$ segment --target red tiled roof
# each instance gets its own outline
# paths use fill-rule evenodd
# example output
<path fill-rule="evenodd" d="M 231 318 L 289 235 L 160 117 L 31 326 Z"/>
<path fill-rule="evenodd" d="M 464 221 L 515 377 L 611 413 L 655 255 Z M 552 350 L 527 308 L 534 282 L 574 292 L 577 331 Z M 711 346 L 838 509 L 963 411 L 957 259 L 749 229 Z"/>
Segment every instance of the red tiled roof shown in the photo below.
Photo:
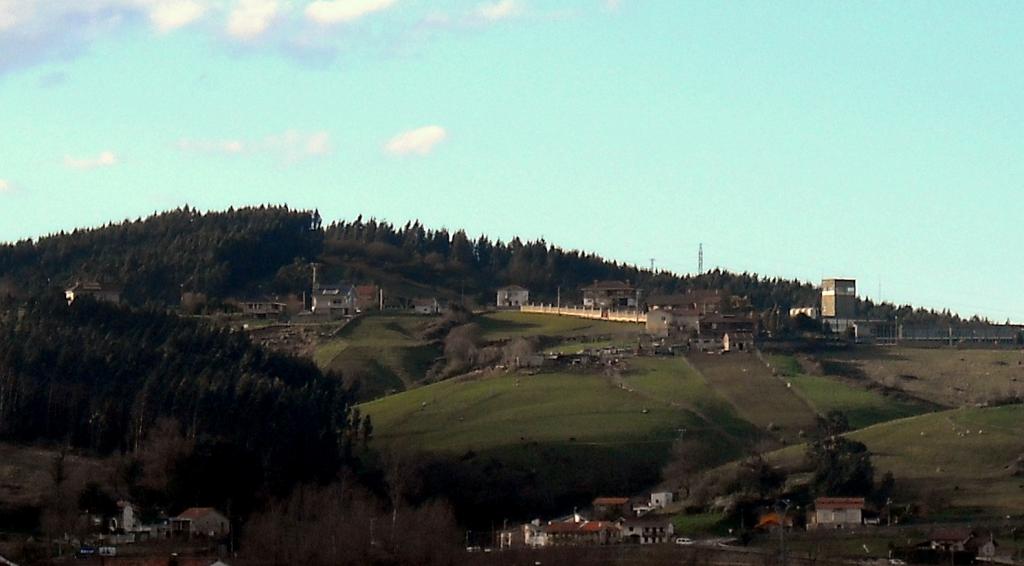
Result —
<path fill-rule="evenodd" d="M 194 507 L 187 509 L 176 517 L 177 519 L 186 520 L 196 520 L 209 514 L 217 512 L 213 507 Z"/>
<path fill-rule="evenodd" d="M 814 504 L 816 509 L 842 509 L 853 508 L 864 509 L 865 498 L 860 497 L 822 497 L 816 499 Z"/>
<path fill-rule="evenodd" d="M 608 530 L 614 530 L 618 527 L 613 523 L 601 521 L 570 522 L 556 522 L 548 524 L 544 527 L 544 531 L 549 534 L 584 534 L 597 533 Z"/>
<path fill-rule="evenodd" d="M 614 530 L 616 527 L 614 523 L 599 521 L 589 521 L 581 524 L 579 531 L 589 533 L 598 532 L 606 530 Z"/>
<path fill-rule="evenodd" d="M 629 503 L 629 499 L 626 497 L 599 497 L 593 500 L 593 506 L 617 506 L 624 505 Z"/>

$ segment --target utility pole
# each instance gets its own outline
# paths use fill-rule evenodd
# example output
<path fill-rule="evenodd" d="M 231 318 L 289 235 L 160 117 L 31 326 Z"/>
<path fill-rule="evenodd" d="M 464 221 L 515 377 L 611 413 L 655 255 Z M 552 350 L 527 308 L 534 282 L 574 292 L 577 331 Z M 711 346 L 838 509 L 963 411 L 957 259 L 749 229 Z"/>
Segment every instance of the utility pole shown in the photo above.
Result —
<path fill-rule="evenodd" d="M 650 270 L 652 274 L 653 275 L 655 271 L 655 258 L 650 258 Z"/>
<path fill-rule="evenodd" d="M 557 314 L 560 314 L 561 303 L 560 294 L 560 284 L 557 288 Z"/>
<path fill-rule="evenodd" d="M 704 266 L 703 268 L 704 261 L 703 246 L 700 242 L 698 252 L 698 275 L 703 274 L 704 272 Z"/>

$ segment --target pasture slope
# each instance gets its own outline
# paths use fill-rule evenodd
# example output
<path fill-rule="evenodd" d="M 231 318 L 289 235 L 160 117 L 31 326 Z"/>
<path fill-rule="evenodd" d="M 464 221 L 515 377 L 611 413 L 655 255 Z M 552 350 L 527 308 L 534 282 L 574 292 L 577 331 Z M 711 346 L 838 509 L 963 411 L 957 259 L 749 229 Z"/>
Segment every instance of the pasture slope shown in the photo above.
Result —
<path fill-rule="evenodd" d="M 570 342 L 576 340 L 587 341 L 597 337 L 608 337 L 621 340 L 634 340 L 643 330 L 643 325 L 545 314 L 525 313 L 517 311 L 497 311 L 479 315 L 475 320 L 482 328 L 484 341 L 497 341 L 520 337 L 542 336 Z"/>
<path fill-rule="evenodd" d="M 811 433 L 815 428 L 817 415 L 810 405 L 796 395 L 755 355 L 744 353 L 717 355 L 696 353 L 687 357 L 697 370 L 702 374 L 713 389 L 732 404 L 740 416 L 765 431 L 770 431 L 777 442 L 784 445 L 801 442 L 801 433 Z"/>
<path fill-rule="evenodd" d="M 898 346 L 900 347 L 860 347 L 848 351 L 834 352 L 819 356 L 823 373 L 848 377 L 856 380 L 867 379 L 883 386 L 902 390 L 912 395 L 939 405 L 951 407 L 991 402 L 1009 397 L 1024 398 L 1024 351 L 1017 349 L 1000 349 Z"/>
<path fill-rule="evenodd" d="M 792 356 L 780 355 L 767 356 L 768 363 L 796 394 L 802 398 L 820 414 L 824 415 L 831 411 L 839 411 L 844 412 L 852 429 L 857 429 L 879 423 L 924 413 L 938 409 L 935 405 L 889 391 L 886 394 L 880 386 L 869 389 L 837 376 L 818 376 L 805 374 L 800 365 Z"/>
<path fill-rule="evenodd" d="M 896 500 L 903 502 L 917 501 L 934 509 L 947 509 L 946 514 L 958 517 L 996 517 L 1021 514 L 1024 510 L 1024 476 L 1017 475 L 1017 460 L 1024 455 L 1024 405 L 1009 405 L 1000 407 L 976 408 L 961 408 L 924 414 L 879 424 L 848 433 L 848 437 L 865 443 L 871 452 L 877 476 L 891 470 L 896 479 Z M 780 450 L 770 455 L 771 460 L 792 470 L 801 470 L 805 446 L 797 445 Z"/>
<path fill-rule="evenodd" d="M 387 314 L 360 317 L 346 326 L 333 338 L 320 343 L 314 353 L 314 360 L 322 370 L 340 372 L 347 382 L 358 387 L 358 396 L 363 399 L 375 398 L 391 392 L 401 391 L 413 386 L 423 379 L 429 367 L 442 354 L 439 346 L 422 340 L 419 335 L 431 319 L 409 314 Z"/>

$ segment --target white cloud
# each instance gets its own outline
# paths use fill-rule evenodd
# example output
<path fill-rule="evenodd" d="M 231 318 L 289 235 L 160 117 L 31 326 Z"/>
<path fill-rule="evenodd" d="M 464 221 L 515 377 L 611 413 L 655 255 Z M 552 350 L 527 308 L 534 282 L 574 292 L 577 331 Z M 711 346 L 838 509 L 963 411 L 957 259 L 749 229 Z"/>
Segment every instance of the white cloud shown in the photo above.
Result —
<path fill-rule="evenodd" d="M 265 138 L 260 149 L 280 154 L 286 162 L 295 162 L 305 157 L 326 155 L 332 151 L 329 133 L 322 131 L 308 134 L 295 130 L 288 130 L 283 133 Z"/>
<path fill-rule="evenodd" d="M 228 16 L 227 31 L 229 35 L 239 39 L 252 39 L 262 34 L 272 22 L 277 15 L 279 8 L 278 0 L 239 0 Z"/>
<path fill-rule="evenodd" d="M 11 192 L 13 189 L 12 185 L 7 181 L 3 179 L 0 179 L 0 194 Z"/>
<path fill-rule="evenodd" d="M 237 154 L 245 151 L 245 144 L 239 140 L 203 140 L 181 139 L 177 144 L 180 150 L 208 153 L 218 153 Z"/>
<path fill-rule="evenodd" d="M 118 158 L 112 151 L 104 151 L 94 158 L 79 158 L 68 155 L 64 158 L 65 165 L 70 168 L 84 170 L 112 166 L 118 163 Z"/>
<path fill-rule="evenodd" d="M 517 16 L 522 13 L 523 8 L 518 0 L 498 0 L 495 2 L 485 3 L 478 6 L 475 12 L 476 16 L 487 21 L 496 21 L 506 19 Z"/>
<path fill-rule="evenodd" d="M 317 23 L 326 25 L 351 22 L 371 13 L 386 9 L 393 5 L 396 0 L 316 0 L 307 6 L 305 12 L 307 18 Z"/>
<path fill-rule="evenodd" d="M 196 0 L 155 0 L 149 8 L 149 18 L 152 24 L 162 33 L 166 33 L 187 25 L 201 18 L 207 9 L 206 5 Z"/>
<path fill-rule="evenodd" d="M 330 133 L 323 131 L 308 133 L 293 129 L 254 141 L 249 141 L 234 139 L 195 139 L 183 138 L 176 143 L 179 149 L 190 152 L 233 155 L 246 154 L 268 154 L 277 155 L 286 162 L 295 162 L 308 157 L 329 155 L 333 150 Z"/>
<path fill-rule="evenodd" d="M 448 137 L 445 129 L 436 125 L 431 125 L 400 133 L 387 142 L 384 147 L 387 152 L 397 155 L 407 155 L 412 154 L 425 155 L 431 152 L 435 146 Z"/>
<path fill-rule="evenodd" d="M 26 2 L 17 0 L 0 0 L 0 32 L 15 27 L 30 17 L 32 5 Z"/>

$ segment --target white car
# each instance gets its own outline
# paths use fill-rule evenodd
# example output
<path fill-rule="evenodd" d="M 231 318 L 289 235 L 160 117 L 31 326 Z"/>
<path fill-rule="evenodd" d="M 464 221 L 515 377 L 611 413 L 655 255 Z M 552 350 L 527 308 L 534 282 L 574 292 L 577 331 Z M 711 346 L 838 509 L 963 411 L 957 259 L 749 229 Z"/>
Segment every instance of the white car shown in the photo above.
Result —
<path fill-rule="evenodd" d="M 674 542 L 678 545 L 692 545 L 694 544 L 694 540 L 686 537 L 677 537 Z"/>

